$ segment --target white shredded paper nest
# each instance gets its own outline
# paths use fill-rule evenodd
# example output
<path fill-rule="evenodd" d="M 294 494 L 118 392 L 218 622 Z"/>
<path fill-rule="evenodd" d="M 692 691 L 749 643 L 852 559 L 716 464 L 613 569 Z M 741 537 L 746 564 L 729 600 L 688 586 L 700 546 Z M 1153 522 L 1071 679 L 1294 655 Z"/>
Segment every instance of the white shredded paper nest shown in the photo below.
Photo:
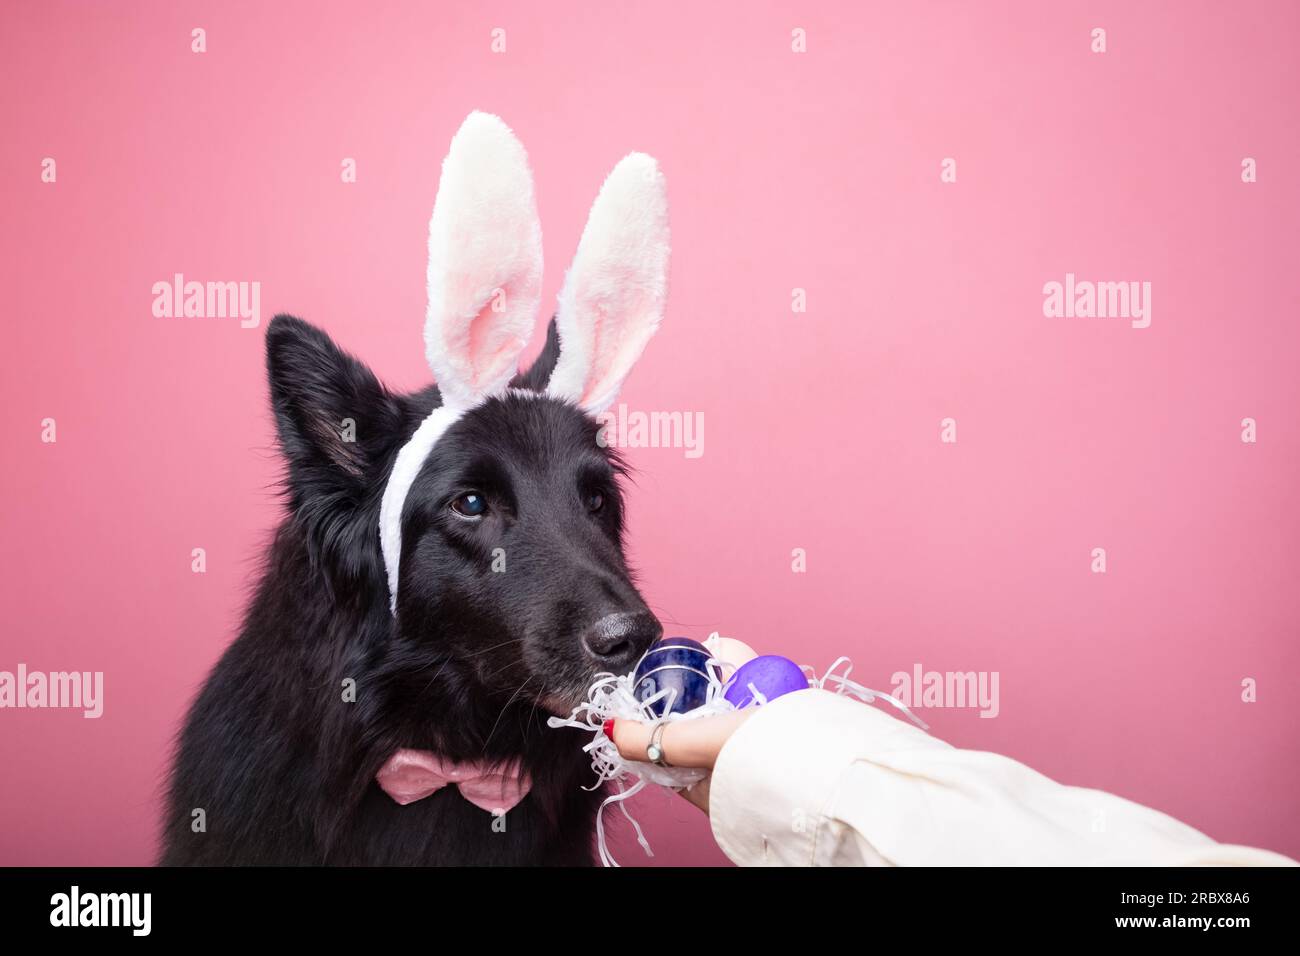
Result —
<path fill-rule="evenodd" d="M 708 771 L 700 768 L 660 767 L 648 762 L 625 759 L 603 731 L 603 723 L 611 718 L 649 722 L 691 720 L 725 713 L 737 709 L 723 697 L 723 689 L 735 666 L 712 656 L 706 669 L 708 682 L 705 703 L 690 711 L 656 716 L 653 707 L 676 693 L 667 687 L 642 702 L 635 697 L 633 675 L 600 674 L 588 690 L 588 699 L 576 707 L 568 718 L 550 717 L 547 724 L 552 728 L 569 727 L 593 733 L 593 740 L 582 748 L 590 754 L 597 779 L 590 790 L 612 782 L 618 789 L 607 797 L 597 812 L 596 826 L 599 855 L 604 866 L 618 866 L 607 848 L 603 818 L 606 807 L 616 804 L 635 829 L 637 840 L 649 857 L 654 855 L 637 821 L 628 810 L 625 802 L 650 783 L 677 790 L 687 789 L 708 776 Z M 811 687 L 851 696 L 869 704 L 880 700 L 888 703 L 924 730 L 929 727 L 893 696 L 866 687 L 848 679 L 853 667 L 848 657 L 839 657 L 820 678 L 810 666 L 802 666 Z M 719 635 L 716 631 L 703 644 L 715 655 Z M 765 697 L 751 684 L 755 707 L 768 703 Z"/>

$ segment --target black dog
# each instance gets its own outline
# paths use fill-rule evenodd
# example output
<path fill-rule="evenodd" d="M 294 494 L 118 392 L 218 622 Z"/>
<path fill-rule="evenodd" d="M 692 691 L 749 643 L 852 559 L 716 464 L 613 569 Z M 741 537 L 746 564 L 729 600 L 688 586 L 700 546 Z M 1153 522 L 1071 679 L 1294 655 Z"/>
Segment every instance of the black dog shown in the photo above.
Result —
<path fill-rule="evenodd" d="M 288 517 L 273 539 L 265 575 L 242 629 L 194 704 L 179 742 L 164 830 L 163 863 L 434 864 L 571 864 L 591 862 L 597 794 L 581 731 L 547 728 L 548 713 L 566 714 L 583 699 L 596 673 L 628 671 L 662 631 L 632 583 L 622 549 L 621 465 L 592 416 L 606 410 L 663 317 L 668 251 L 666 189 L 654 159 L 634 152 L 617 164 L 597 196 L 538 362 L 525 374 L 515 374 L 540 304 L 543 245 L 524 147 L 498 117 L 472 112 L 451 142 L 430 224 L 426 355 L 439 386 L 407 397 L 390 394 L 368 369 L 307 323 L 277 315 L 266 332 L 271 398 L 287 470 Z"/>
<path fill-rule="evenodd" d="M 391 395 L 364 365 L 340 351 L 325 333 L 297 319 L 278 315 L 267 328 L 267 357 L 275 420 L 287 465 L 288 517 L 274 537 L 267 568 L 240 635 L 216 667 L 189 714 L 178 748 L 164 832 L 164 864 L 590 864 L 594 813 L 601 794 L 581 789 L 595 781 L 578 732 L 545 728 L 547 712 L 569 712 L 599 671 L 627 671 L 661 631 L 633 584 L 622 552 L 618 458 L 596 441 L 597 423 L 568 402 L 508 394 L 471 411 L 448 431 L 413 487 L 406 506 L 403 590 L 394 619 L 376 530 L 381 494 L 397 450 L 441 398 L 434 388 L 409 396 Z M 530 774 L 532 792 L 499 821 L 449 787 L 402 807 L 375 785 L 375 774 L 394 749 L 424 748 L 458 761 L 485 760 Z M 539 392 L 549 378 L 560 347 L 553 322 L 541 358 L 512 385 Z M 506 573 L 492 572 L 494 549 L 505 545 Z M 338 424 L 355 421 L 355 442 L 341 440 Z M 346 701 L 345 681 L 355 681 L 355 702 Z"/>

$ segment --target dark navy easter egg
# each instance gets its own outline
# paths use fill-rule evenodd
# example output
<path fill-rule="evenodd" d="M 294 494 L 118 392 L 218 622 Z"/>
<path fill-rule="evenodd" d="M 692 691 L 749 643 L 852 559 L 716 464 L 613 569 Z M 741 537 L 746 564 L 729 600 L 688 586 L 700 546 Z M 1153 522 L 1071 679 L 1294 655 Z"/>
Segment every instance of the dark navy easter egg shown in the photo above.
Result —
<path fill-rule="evenodd" d="M 700 643 L 685 637 L 670 637 L 657 642 L 644 655 L 634 672 L 634 693 L 638 700 L 644 703 L 662 692 L 668 692 L 648 706 L 654 716 L 691 711 L 706 702 L 709 679 L 709 666 L 710 652 Z"/>
<path fill-rule="evenodd" d="M 754 703 L 755 699 L 751 685 L 768 701 L 797 690 L 807 689 L 809 685 L 807 676 L 799 666 L 789 659 L 775 655 L 765 655 L 757 657 L 738 668 L 728 681 L 724 693 L 725 699 L 739 709 Z"/>

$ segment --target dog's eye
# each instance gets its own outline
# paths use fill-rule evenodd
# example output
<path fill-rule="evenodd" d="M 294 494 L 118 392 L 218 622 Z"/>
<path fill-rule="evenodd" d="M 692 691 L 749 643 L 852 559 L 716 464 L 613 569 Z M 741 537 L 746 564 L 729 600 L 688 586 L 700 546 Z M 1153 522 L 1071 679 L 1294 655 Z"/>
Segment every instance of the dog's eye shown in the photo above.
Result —
<path fill-rule="evenodd" d="M 586 506 L 589 512 L 593 513 L 598 512 L 603 508 L 605 501 L 603 494 L 599 492 L 592 492 L 586 496 Z"/>
<path fill-rule="evenodd" d="M 471 492 L 462 495 L 451 502 L 451 509 L 459 516 L 465 518 L 479 518 L 487 512 L 487 506 L 485 498 L 479 494 Z"/>

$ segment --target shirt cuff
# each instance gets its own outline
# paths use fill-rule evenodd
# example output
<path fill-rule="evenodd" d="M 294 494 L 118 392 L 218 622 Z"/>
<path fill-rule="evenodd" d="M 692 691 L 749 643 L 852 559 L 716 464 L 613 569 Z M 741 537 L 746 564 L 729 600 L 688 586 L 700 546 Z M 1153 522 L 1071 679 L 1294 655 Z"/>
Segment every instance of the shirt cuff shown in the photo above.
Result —
<path fill-rule="evenodd" d="M 761 706 L 734 732 L 718 754 L 710 786 L 710 817 L 714 838 L 727 857 L 740 866 L 810 866 L 834 852 L 833 824 L 825 815 L 841 777 L 866 748 L 892 749 L 900 732 L 915 747 L 913 732 L 931 746 L 948 746 L 867 704 L 828 691 L 810 688 L 783 696 Z"/>

